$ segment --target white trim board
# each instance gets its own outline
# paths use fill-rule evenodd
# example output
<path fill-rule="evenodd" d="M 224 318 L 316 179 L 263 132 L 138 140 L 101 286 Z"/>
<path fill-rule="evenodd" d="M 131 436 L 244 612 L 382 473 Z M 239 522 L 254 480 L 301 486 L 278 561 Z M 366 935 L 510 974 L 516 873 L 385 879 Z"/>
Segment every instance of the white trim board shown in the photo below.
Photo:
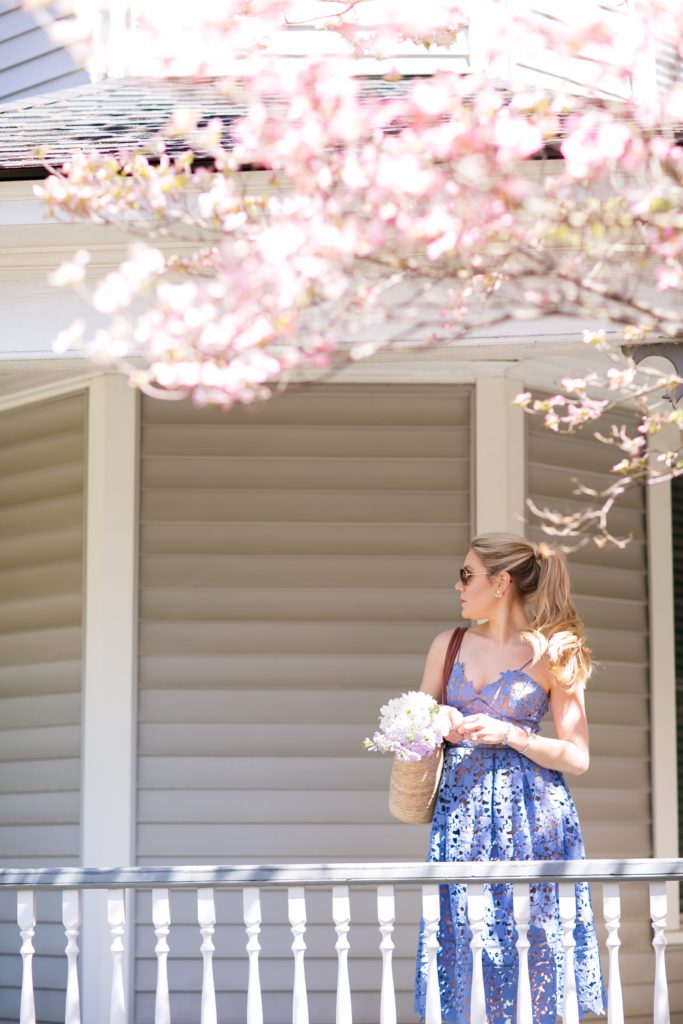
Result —
<path fill-rule="evenodd" d="M 678 856 L 678 806 L 677 777 L 675 626 L 673 600 L 673 550 L 670 482 L 646 487 L 648 542 L 648 585 L 649 595 L 651 760 L 652 772 L 652 853 L 654 857 Z M 669 897 L 669 941 L 683 945 L 683 933 L 679 910 L 678 883 L 668 883 Z M 674 437 L 657 437 L 652 444 L 667 449 Z"/>
<path fill-rule="evenodd" d="M 122 377 L 101 376 L 90 383 L 87 440 L 84 650 L 81 767 L 81 862 L 91 867 L 133 863 L 135 848 L 135 798 L 137 663 L 138 419 L 139 398 Z M 98 894 L 91 900 L 84 900 L 83 983 L 84 1020 L 106 1020 L 110 939 Z M 126 949 L 132 947 L 130 922 Z"/>
<path fill-rule="evenodd" d="M 105 375 L 102 370 L 94 368 L 73 377 L 68 377 L 16 391 L 5 395 L 0 395 L 0 411 L 16 408 L 53 398 L 87 389 L 91 381 Z"/>
<path fill-rule="evenodd" d="M 504 530 L 521 536 L 525 533 L 526 510 L 525 501 L 525 414 L 521 409 L 512 405 L 515 395 L 524 390 L 523 381 L 505 377 L 478 378 L 476 382 L 474 435 L 475 455 L 473 465 L 475 496 L 475 534 Z"/>

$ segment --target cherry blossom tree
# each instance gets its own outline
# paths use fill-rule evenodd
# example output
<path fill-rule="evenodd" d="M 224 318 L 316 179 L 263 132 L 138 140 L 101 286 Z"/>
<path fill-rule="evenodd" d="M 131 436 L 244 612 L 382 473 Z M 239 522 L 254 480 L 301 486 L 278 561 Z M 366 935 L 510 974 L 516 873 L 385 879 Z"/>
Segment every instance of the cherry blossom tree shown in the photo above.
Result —
<path fill-rule="evenodd" d="M 139 238 L 119 267 L 95 281 L 88 273 L 88 254 L 80 251 L 51 275 L 53 284 L 74 287 L 108 323 L 90 335 L 82 322 L 66 327 L 55 340 L 57 351 L 80 345 L 91 358 L 121 368 L 145 393 L 229 406 L 267 399 L 294 382 L 326 379 L 346 363 L 397 347 L 453 346 L 473 331 L 514 319 L 559 315 L 588 319 L 585 375 L 562 380 L 561 392 L 548 398 L 520 395 L 517 403 L 558 433 L 596 422 L 596 436 L 615 448 L 614 483 L 572 516 L 537 509 L 548 533 L 591 537 L 598 543 L 625 543 L 609 531 L 609 511 L 629 487 L 683 473 L 682 411 L 661 396 L 683 384 L 677 373 L 642 368 L 624 349 L 679 337 L 683 329 L 683 81 L 656 84 L 656 53 L 664 44 L 683 61 L 683 12 L 679 0 L 577 5 L 570 20 L 520 4 L 488 4 L 493 19 L 476 69 L 409 78 L 386 74 L 381 84 L 358 74 L 357 59 L 382 58 L 399 42 L 447 51 L 472 27 L 472 10 L 440 0 L 377 5 L 369 22 L 366 0 L 318 0 L 308 19 L 288 0 L 228 0 L 194 12 L 183 30 L 183 73 L 216 74 L 205 53 L 228 52 L 238 71 L 217 86 L 244 111 L 236 122 L 202 121 L 200 110 L 178 109 L 153 149 L 113 157 L 85 151 L 56 168 L 36 190 L 53 215 L 116 225 Z M 277 62 L 269 41 L 301 18 L 340 43 L 335 58 Z M 510 59 L 531 66 L 540 48 L 581 73 L 581 85 L 549 90 L 509 74 Z M 158 30 L 152 1 L 137 31 L 155 69 L 174 73 L 179 52 Z M 83 0 L 58 27 L 87 53 L 91 5 Z M 627 402 L 637 413 L 636 425 L 601 434 L 597 424 L 604 413 Z"/>

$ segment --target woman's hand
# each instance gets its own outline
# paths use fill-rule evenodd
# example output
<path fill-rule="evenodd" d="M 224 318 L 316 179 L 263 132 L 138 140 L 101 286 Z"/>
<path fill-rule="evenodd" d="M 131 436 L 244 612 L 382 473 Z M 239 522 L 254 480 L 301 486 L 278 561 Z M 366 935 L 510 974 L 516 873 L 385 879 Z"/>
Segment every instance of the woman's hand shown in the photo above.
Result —
<path fill-rule="evenodd" d="M 459 732 L 459 727 L 464 720 L 463 714 L 457 709 L 448 705 L 441 705 L 442 709 L 448 713 L 451 723 L 451 731 L 443 737 L 450 744 L 456 744 L 460 742 L 462 738 Z"/>
<path fill-rule="evenodd" d="M 482 713 L 464 716 L 457 730 L 460 739 L 465 738 L 475 745 L 501 745 L 508 731 L 509 723 L 505 722 Z"/>

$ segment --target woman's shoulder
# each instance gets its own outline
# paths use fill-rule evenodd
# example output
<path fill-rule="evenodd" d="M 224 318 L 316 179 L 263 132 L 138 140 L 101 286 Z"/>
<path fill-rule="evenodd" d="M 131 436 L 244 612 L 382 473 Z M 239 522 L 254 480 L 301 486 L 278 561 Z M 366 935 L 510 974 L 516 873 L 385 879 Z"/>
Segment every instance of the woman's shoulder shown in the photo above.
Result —
<path fill-rule="evenodd" d="M 449 629 L 440 632 L 433 637 L 430 647 L 430 650 L 445 657 L 446 653 L 454 633 L 454 629 Z M 462 628 L 469 632 L 468 627 L 453 627 L 456 628 Z"/>
<path fill-rule="evenodd" d="M 440 632 L 433 637 L 432 646 L 439 648 L 443 647 L 445 649 L 447 648 L 453 635 L 454 629 L 449 629 Z"/>
<path fill-rule="evenodd" d="M 550 696 L 552 690 L 558 684 L 552 672 L 550 660 L 547 654 L 543 654 L 537 661 L 532 661 L 525 670 L 530 677 Z"/>

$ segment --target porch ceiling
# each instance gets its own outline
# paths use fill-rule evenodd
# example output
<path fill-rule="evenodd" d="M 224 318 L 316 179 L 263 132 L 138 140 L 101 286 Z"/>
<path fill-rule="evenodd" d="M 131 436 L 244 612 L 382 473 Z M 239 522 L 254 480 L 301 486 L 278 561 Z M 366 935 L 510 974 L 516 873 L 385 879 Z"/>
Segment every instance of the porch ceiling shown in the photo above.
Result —
<path fill-rule="evenodd" d="M 38 400 L 42 397 L 48 397 L 57 392 L 64 392 L 84 386 L 90 378 L 103 372 L 101 368 L 81 358 L 68 358 L 9 360 L 0 358 L 0 408 L 21 403 L 17 400 Z"/>

